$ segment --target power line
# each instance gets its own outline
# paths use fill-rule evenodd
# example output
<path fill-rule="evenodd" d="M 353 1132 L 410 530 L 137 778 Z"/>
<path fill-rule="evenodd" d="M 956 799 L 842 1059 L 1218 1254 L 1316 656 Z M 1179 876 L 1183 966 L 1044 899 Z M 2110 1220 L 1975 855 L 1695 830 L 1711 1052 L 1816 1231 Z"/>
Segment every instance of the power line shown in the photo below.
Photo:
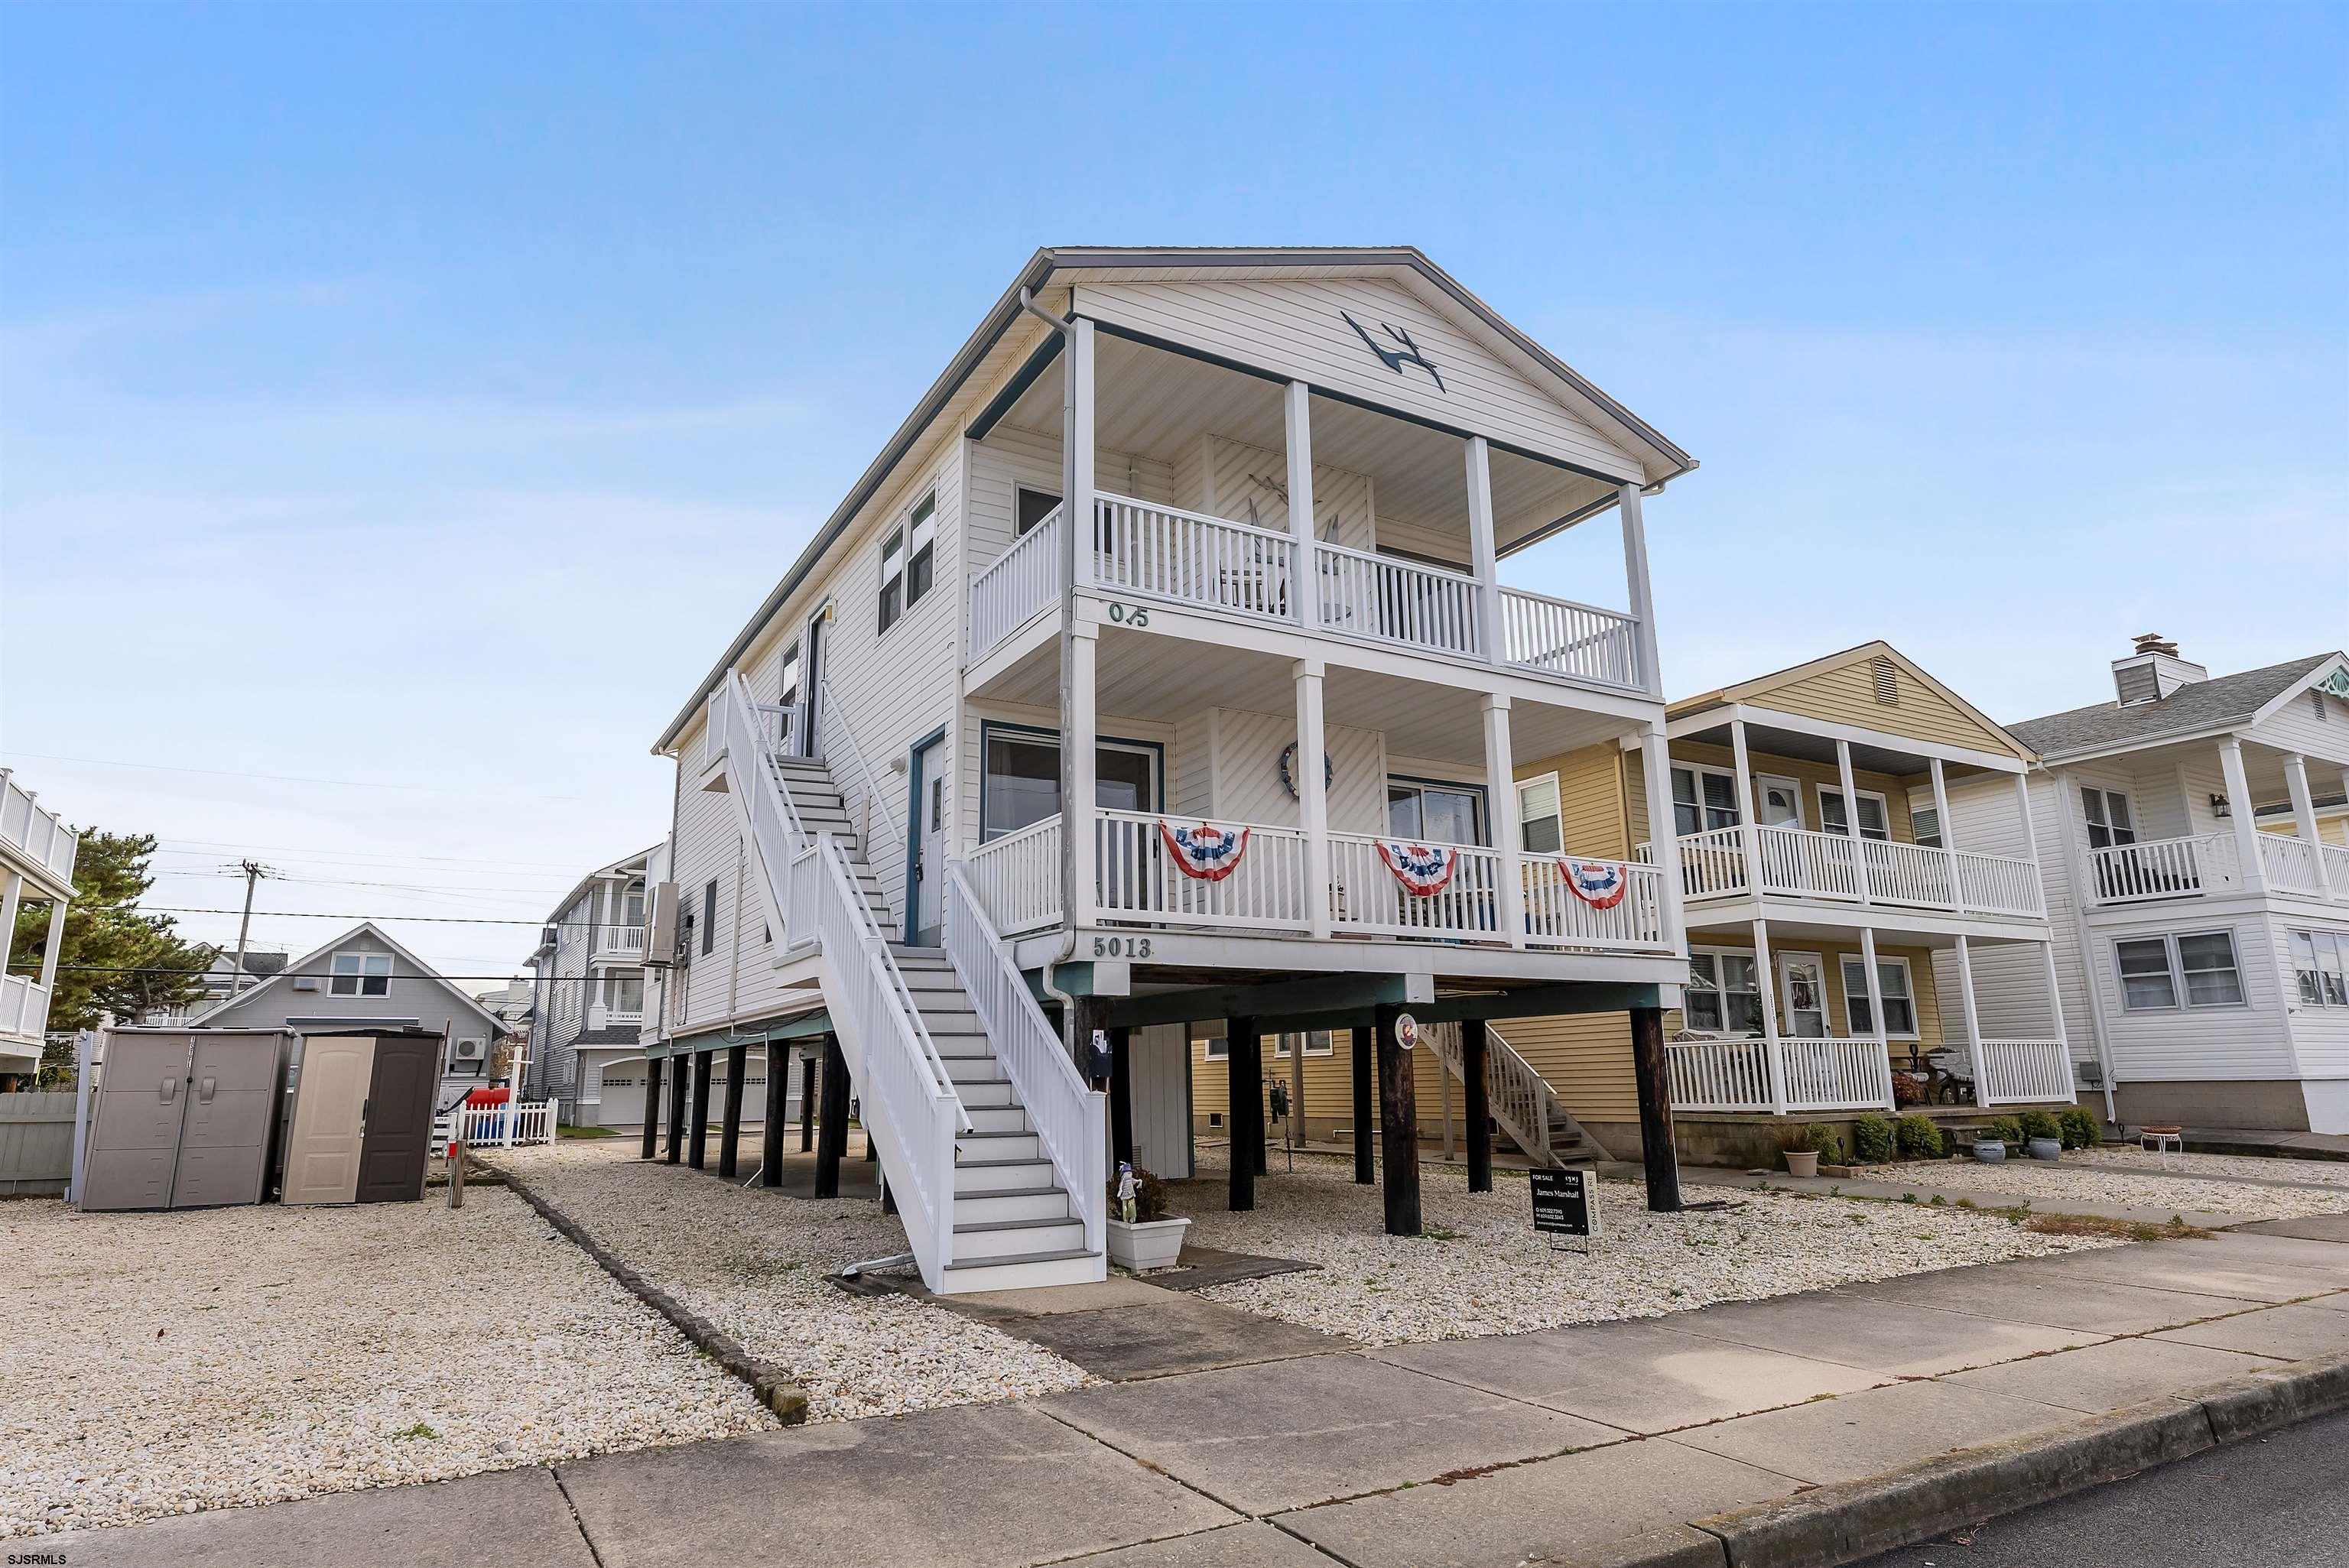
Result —
<path fill-rule="evenodd" d="M 290 854 L 316 854 L 368 859 L 410 860 L 448 863 L 539 868 L 568 872 L 576 870 L 573 862 L 538 862 L 473 857 L 457 857 L 425 855 L 378 855 L 336 847 L 258 845 L 224 841 L 205 841 L 160 838 L 159 844 L 191 846 L 191 850 L 263 851 Z"/>
<path fill-rule="evenodd" d="M 393 914 L 365 914 L 285 911 L 278 912 L 256 911 L 260 918 L 324 918 L 342 920 L 450 923 L 505 924 L 559 928 L 571 930 L 635 929 L 644 923 L 613 922 L 560 922 L 505 917 L 458 917 Z M 235 914 L 242 913 L 235 909 L 141 905 L 135 906 L 141 913 Z"/>
<path fill-rule="evenodd" d="M 79 758 L 5 748 L 6 755 L 54 762 L 171 772 L 193 775 L 302 783 L 305 784 L 448 794 L 475 799 L 502 799 L 579 801 L 586 797 L 454 789 L 442 787 L 381 781 L 349 780 L 232 770 L 200 769 L 124 760 Z"/>

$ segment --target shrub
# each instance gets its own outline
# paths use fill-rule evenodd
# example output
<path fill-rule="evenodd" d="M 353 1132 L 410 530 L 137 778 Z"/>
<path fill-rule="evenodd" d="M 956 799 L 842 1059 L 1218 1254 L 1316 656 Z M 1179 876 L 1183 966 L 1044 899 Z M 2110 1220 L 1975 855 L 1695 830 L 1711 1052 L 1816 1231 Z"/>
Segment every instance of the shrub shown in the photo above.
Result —
<path fill-rule="evenodd" d="M 1807 1123 L 1790 1130 L 1785 1145 L 1788 1150 L 1798 1152 L 1811 1152 L 1818 1154 L 1824 1163 L 1843 1163 L 1843 1142 L 1832 1127 L 1824 1123 Z"/>
<path fill-rule="evenodd" d="M 2068 1149 L 2095 1148 L 2102 1140 L 2101 1127 L 2094 1114 L 2084 1109 L 2075 1106 L 2064 1109 L 2058 1116 L 2064 1145 Z"/>
<path fill-rule="evenodd" d="M 1138 1166 L 1133 1170 L 1139 1186 L 1135 1198 L 1134 1223 L 1150 1222 L 1170 1218 L 1168 1185 L 1154 1173 Z M 1123 1217 L 1117 1195 L 1118 1179 L 1113 1174 L 1107 1184 L 1111 1217 Z"/>
<path fill-rule="evenodd" d="M 1851 1128 L 1851 1151 L 1854 1162 L 1863 1164 L 1879 1164 L 1888 1162 L 1892 1159 L 1895 1147 L 1893 1124 L 1879 1116 L 1863 1115 L 1855 1119 Z"/>
<path fill-rule="evenodd" d="M 1915 1075 L 1904 1072 L 1895 1072 L 1890 1076 L 1896 1107 L 1924 1103 L 1928 1098 L 1925 1081 Z"/>
<path fill-rule="evenodd" d="M 2021 1119 L 2022 1130 L 2027 1139 L 2061 1140 L 2062 1127 L 2056 1117 L 2044 1110 L 2033 1109 L 2025 1112 Z"/>
<path fill-rule="evenodd" d="M 2015 1117 L 2006 1116 L 1993 1119 L 1988 1126 L 1988 1135 L 1991 1139 L 2012 1145 L 2022 1143 L 2024 1135 L 2022 1125 Z"/>
<path fill-rule="evenodd" d="M 1920 1114 L 1901 1116 L 1896 1127 L 1896 1140 L 1899 1154 L 1905 1160 L 1928 1160 L 1942 1158 L 1946 1152 L 1944 1137 L 1940 1126 L 1929 1117 Z"/>

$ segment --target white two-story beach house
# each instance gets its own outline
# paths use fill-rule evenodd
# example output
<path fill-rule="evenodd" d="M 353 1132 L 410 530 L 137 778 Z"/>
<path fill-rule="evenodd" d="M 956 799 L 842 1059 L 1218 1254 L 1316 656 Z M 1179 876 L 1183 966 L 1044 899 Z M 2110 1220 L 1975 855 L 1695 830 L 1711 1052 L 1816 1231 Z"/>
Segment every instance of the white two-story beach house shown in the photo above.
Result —
<path fill-rule="evenodd" d="M 0 768 L 0 1092 L 28 1086 L 40 1067 L 67 913 L 74 891 L 72 882 L 80 835 L 19 783 L 10 770 Z M 19 912 L 46 906 L 36 938 L 18 947 Z"/>
<path fill-rule="evenodd" d="M 947 1292 L 1101 1277 L 1111 1161 L 1189 1172 L 1189 1026 L 1226 1021 L 1234 1084 L 1261 1081 L 1260 1035 L 1350 1029 L 1377 1057 L 1391 1228 L 1418 1226 L 1410 1049 L 1425 1026 L 1615 1011 L 1646 1032 L 1662 1107 L 1661 1012 L 1687 974 L 1676 882 L 1660 868 L 1565 841 L 1529 851 L 1519 826 L 1518 759 L 1642 753 L 1651 820 L 1670 820 L 1669 769 L 1640 505 L 1694 461 L 1413 249 L 1040 251 L 1013 282 L 655 743 L 675 763 L 675 962 L 653 1055 L 669 1065 L 668 1120 L 678 1122 L 682 1057 L 815 1038 L 843 1064 L 924 1279 Z M 1527 589 L 1548 541 L 1609 513 L 1621 544 L 1567 596 Z M 1239 1147 L 1260 1136 L 1253 1091 L 1232 1100 Z M 1230 1161 L 1234 1206 L 1252 1202 L 1253 1162 Z"/>

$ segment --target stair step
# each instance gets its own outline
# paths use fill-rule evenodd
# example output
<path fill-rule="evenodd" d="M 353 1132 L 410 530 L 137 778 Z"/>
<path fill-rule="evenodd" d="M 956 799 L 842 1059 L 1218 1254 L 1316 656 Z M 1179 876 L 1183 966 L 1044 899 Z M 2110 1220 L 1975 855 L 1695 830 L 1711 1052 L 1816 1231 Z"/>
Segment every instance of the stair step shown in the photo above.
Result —
<path fill-rule="evenodd" d="M 1008 1079 L 988 1079 L 984 1080 L 956 1080 L 957 1092 L 966 1109 L 975 1113 L 982 1109 L 1011 1107 L 1016 1105 L 1012 1086 Z"/>
<path fill-rule="evenodd" d="M 979 1132 L 1015 1131 L 1031 1131 L 1024 1108 L 1015 1104 L 998 1106 L 971 1106 L 967 1101 L 965 1108 L 972 1121 L 974 1130 Z"/>
<path fill-rule="evenodd" d="M 1055 1178 L 1050 1162 L 1037 1159 L 1021 1160 L 958 1161 L 955 1167 L 954 1190 L 957 1202 L 966 1195 L 1049 1186 Z"/>
<path fill-rule="evenodd" d="M 1039 1135 L 1030 1130 L 1011 1131 L 975 1131 L 957 1135 L 957 1163 L 990 1163 L 1010 1160 L 1033 1161 L 1044 1158 Z"/>
<path fill-rule="evenodd" d="M 1046 1264 L 1096 1259 L 1099 1255 L 1080 1247 L 1064 1249 L 1025 1256 L 977 1257 L 951 1262 L 947 1266 L 947 1274 L 1009 1267 L 1013 1265 Z M 1004 1288 L 1030 1282 L 1013 1280 L 1005 1282 Z M 990 1284 L 981 1288 L 998 1288 Z"/>
<path fill-rule="evenodd" d="M 1084 1223 L 1071 1217 L 1059 1220 L 990 1222 L 974 1226 L 956 1224 L 949 1250 L 952 1257 L 974 1256 L 994 1261 L 1021 1259 L 1082 1250 Z"/>
<path fill-rule="evenodd" d="M 952 1206 L 958 1223 L 965 1221 L 976 1223 L 995 1221 L 1063 1220 L 1071 1217 L 1068 1193 L 1058 1186 L 957 1193 Z"/>
<path fill-rule="evenodd" d="M 957 1085 L 1009 1082 L 1002 1077 L 1002 1070 L 992 1056 L 943 1057 L 949 1079 Z"/>

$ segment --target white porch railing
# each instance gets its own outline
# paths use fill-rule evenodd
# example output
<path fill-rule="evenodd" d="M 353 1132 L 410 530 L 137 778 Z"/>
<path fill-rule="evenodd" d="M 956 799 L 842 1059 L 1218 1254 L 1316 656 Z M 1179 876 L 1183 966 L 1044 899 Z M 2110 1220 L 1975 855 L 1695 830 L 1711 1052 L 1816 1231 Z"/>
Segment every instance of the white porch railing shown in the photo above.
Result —
<path fill-rule="evenodd" d="M 970 658 L 976 662 L 1059 598 L 1061 563 L 1061 533 L 1064 511 L 1056 507 L 973 579 L 970 591 Z"/>
<path fill-rule="evenodd" d="M 1423 897 L 1407 892 L 1396 880 L 1378 851 L 1379 840 L 1361 834 L 1330 834 L 1333 930 L 1341 935 L 1370 933 L 1386 935 L 1494 942 L 1506 939 L 1499 920 L 1498 895 L 1505 861 L 1496 850 L 1453 845 L 1460 861 L 1448 883 L 1439 892 Z"/>
<path fill-rule="evenodd" d="M 2015 858 L 1988 855 L 1966 851 L 1951 851 L 1957 873 L 1960 902 L 1966 910 L 2030 917 L 2044 914 L 2044 892 L 2040 869 L 2033 861 Z"/>
<path fill-rule="evenodd" d="M 1694 1111 L 1769 1111 L 1772 1100 L 1766 1041 L 1759 1039 L 1709 1039 L 1668 1043 L 1665 1048 L 1668 1080 L 1675 1109 Z"/>
<path fill-rule="evenodd" d="M 2088 886 L 2101 903 L 2125 903 L 2240 891 L 2241 883 L 2235 836 L 2228 831 L 2087 850 Z"/>
<path fill-rule="evenodd" d="M 647 950 L 647 929 L 641 925 L 609 925 L 599 928 L 596 953 L 598 957 L 641 958 Z"/>
<path fill-rule="evenodd" d="M 1678 841 L 1684 895 L 1690 901 L 1743 896 L 1748 892 L 1747 842 L 1749 830 L 1760 867 L 1762 892 L 1773 895 L 1854 903 L 1866 899 L 1876 903 L 1968 913 L 2036 917 L 2043 914 L 2038 866 L 2026 860 L 1884 840 L 1854 840 L 1843 834 L 1776 826 L 1751 830 L 1733 825 L 1684 836 Z M 1652 856 L 1651 845 L 1641 845 L 1642 857 Z"/>
<path fill-rule="evenodd" d="M 1102 494 L 1096 500 L 1095 573 L 1098 585 L 1113 593 L 1140 594 L 1263 619 L 1284 621 L 1291 616 L 1294 542 L 1283 533 L 1118 495 Z"/>
<path fill-rule="evenodd" d="M 943 945 L 963 985 L 998 1061 L 1001 1064 L 1085 1227 L 1086 1250 L 1099 1252 L 1104 1247 L 1107 1199 L 1104 1095 L 1092 1089 L 1077 1072 L 1060 1034 L 1047 1020 L 988 917 L 960 863 L 948 865 L 943 895 Z"/>
<path fill-rule="evenodd" d="M 34 794 L 16 783 L 10 769 L 0 769 L 0 840 L 15 845 L 30 860 L 44 866 L 59 878 L 70 882 L 76 862 L 79 837 L 63 822 L 59 814 L 40 807 Z"/>
<path fill-rule="evenodd" d="M 797 710 L 794 706 L 775 704 L 753 704 L 753 709 L 767 751 L 775 756 L 795 755 L 798 724 Z"/>
<path fill-rule="evenodd" d="M 2321 849 L 2321 859 L 2333 892 L 2337 898 L 2349 901 L 2349 847 L 2323 845 Z"/>
<path fill-rule="evenodd" d="M 2075 1097 L 2070 1056 L 2061 1041 L 2044 1040 L 1982 1039 L 1976 1052 L 1974 1092 L 1978 1106 L 2071 1099 Z"/>
<path fill-rule="evenodd" d="M 436 1116 L 433 1135 L 435 1146 L 445 1150 L 453 1146 L 461 1117 L 466 1144 L 476 1147 L 512 1147 L 551 1143 L 555 1140 L 555 1101 L 543 1100 L 481 1106 L 462 1105 Z"/>
<path fill-rule="evenodd" d="M 1596 909 L 1574 892 L 1557 857 L 1526 857 L 1522 863 L 1527 941 L 1537 946 L 1601 947 L 1662 946 L 1665 941 L 1662 901 L 1665 886 L 1662 868 L 1636 861 L 1625 865 L 1629 883 L 1621 900 L 1609 909 Z"/>
<path fill-rule="evenodd" d="M 909 851 L 902 808 L 893 807 L 876 778 L 867 754 L 853 728 L 845 706 L 836 701 L 827 680 L 818 681 L 820 723 L 827 733 L 811 738 L 821 742 L 820 755 L 829 765 L 834 787 L 842 790 L 844 807 L 849 799 L 839 759 L 844 755 L 853 763 L 856 780 L 864 792 L 864 820 L 868 826 L 862 851 L 869 865 L 877 860 L 871 823 L 879 821 L 898 853 L 897 867 L 904 868 Z"/>
<path fill-rule="evenodd" d="M 1628 614 L 1516 589 L 1501 589 L 1503 661 L 1515 667 L 1640 689 L 1637 621 Z"/>
<path fill-rule="evenodd" d="M 1450 655 L 1481 657 L 1482 589 L 1474 577 L 1457 572 L 1319 542 L 1315 550 L 1321 628 L 1343 636 L 1396 644 Z"/>
<path fill-rule="evenodd" d="M 1880 902 L 1939 908 L 1956 907 L 1956 879 L 1951 853 L 1940 849 L 1889 840 L 1862 839 L 1858 841 L 1867 874 L 1868 896 Z"/>
<path fill-rule="evenodd" d="M 2319 845 L 2294 836 L 2262 831 L 2258 835 L 2263 872 L 2271 890 L 2322 898 L 2325 896 L 2323 868 L 2318 852 Z"/>
<path fill-rule="evenodd" d="M 977 900 L 999 933 L 1012 934 L 1060 923 L 1062 851 L 1060 817 L 1054 816 L 979 845 L 961 864 Z"/>
<path fill-rule="evenodd" d="M 0 975 L 0 1037 L 15 1037 L 38 1044 L 43 1037 L 52 992 L 29 975 Z"/>
<path fill-rule="evenodd" d="M 1888 1045 L 1882 1038 L 1785 1037 L 1777 1042 L 1779 1072 L 1789 1113 L 1892 1108 L 1893 1097 Z M 1769 1042 L 1760 1038 L 1681 1040 L 1666 1046 L 1667 1075 L 1676 1109 L 1693 1111 L 1769 1112 L 1773 1108 Z"/>
<path fill-rule="evenodd" d="M 1248 844 L 1237 869 L 1218 882 L 1201 881 L 1186 875 L 1174 862 L 1160 836 L 1159 816 L 1102 809 L 1095 813 L 1097 900 L 1101 920 L 1257 930 L 1304 931 L 1309 926 L 1305 892 L 1305 835 L 1293 829 L 1251 825 Z M 1050 872 L 1057 883 L 1057 864 Z"/>

